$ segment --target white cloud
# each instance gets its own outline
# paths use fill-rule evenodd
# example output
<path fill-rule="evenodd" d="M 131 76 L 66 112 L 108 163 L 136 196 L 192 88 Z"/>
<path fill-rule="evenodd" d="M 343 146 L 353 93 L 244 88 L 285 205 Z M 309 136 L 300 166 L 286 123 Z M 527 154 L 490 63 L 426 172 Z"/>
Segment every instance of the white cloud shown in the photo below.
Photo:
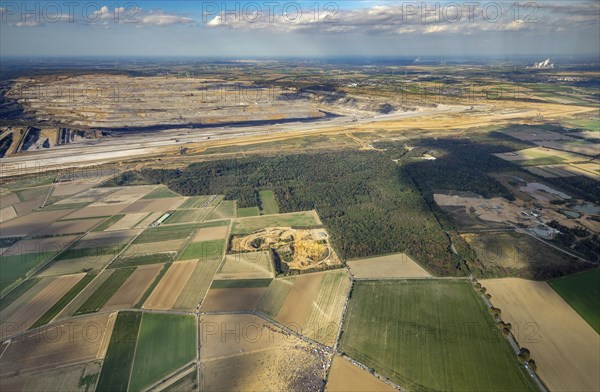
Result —
<path fill-rule="evenodd" d="M 188 17 L 183 17 L 175 15 L 161 14 L 153 14 L 144 16 L 140 20 L 142 24 L 147 25 L 164 26 L 180 24 L 191 24 L 195 21 Z"/>

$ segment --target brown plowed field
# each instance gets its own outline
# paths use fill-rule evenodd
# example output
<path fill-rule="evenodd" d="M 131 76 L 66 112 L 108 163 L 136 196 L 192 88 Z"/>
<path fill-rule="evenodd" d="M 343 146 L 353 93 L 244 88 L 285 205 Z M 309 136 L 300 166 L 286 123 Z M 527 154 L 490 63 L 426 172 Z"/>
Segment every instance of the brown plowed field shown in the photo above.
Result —
<path fill-rule="evenodd" d="M 4 352 L 0 358 L 0 377 L 4 378 L 19 374 L 23 374 L 101 358 L 105 355 L 105 343 L 109 340 L 114 320 L 110 320 L 109 313 L 83 317 L 51 325 L 29 333 L 0 346 L 0 352 Z"/>
<path fill-rule="evenodd" d="M 162 264 L 152 264 L 137 267 L 135 270 L 107 302 L 102 309 L 107 310 L 127 309 L 133 307 L 145 292 L 163 266 Z"/>
<path fill-rule="evenodd" d="M 17 330 L 24 331 L 36 322 L 42 316 L 61 298 L 80 280 L 85 276 L 85 273 L 58 277 L 53 279 L 51 283 L 25 304 L 8 319 L 2 321 L 2 339 L 9 334 L 15 332 L 13 328 L 16 326 Z"/>
<path fill-rule="evenodd" d="M 266 287 L 259 287 L 257 288 L 226 288 L 210 289 L 207 294 L 201 306 L 201 310 L 207 312 L 232 311 L 252 311 L 255 309 L 263 295 L 267 289 Z"/>
<path fill-rule="evenodd" d="M 155 309 L 164 310 L 171 309 L 180 293 L 190 277 L 198 261 L 183 261 L 181 262 L 176 262 L 170 267 L 144 304 L 142 308 L 149 309 Z"/>
<path fill-rule="evenodd" d="M 367 391 L 371 392 L 386 391 L 395 391 L 397 390 L 380 380 L 376 377 L 365 370 L 353 364 L 346 359 L 339 356 L 335 356 L 331 367 L 326 386 L 325 391 L 330 392 L 360 392 Z"/>

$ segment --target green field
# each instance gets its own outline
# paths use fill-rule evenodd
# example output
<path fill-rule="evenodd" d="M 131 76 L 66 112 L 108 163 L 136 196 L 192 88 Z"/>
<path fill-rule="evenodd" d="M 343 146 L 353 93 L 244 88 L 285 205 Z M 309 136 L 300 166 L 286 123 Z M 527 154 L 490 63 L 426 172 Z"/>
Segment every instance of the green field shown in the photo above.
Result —
<path fill-rule="evenodd" d="M 600 268 L 563 277 L 550 280 L 548 284 L 597 332 L 600 334 Z"/>
<path fill-rule="evenodd" d="M 258 305 L 256 309 L 272 317 L 276 317 L 292 287 L 295 277 L 285 278 L 273 279 Z"/>
<path fill-rule="evenodd" d="M 142 316 L 142 312 L 120 312 L 117 317 L 107 352 L 96 389 L 96 391 L 101 392 L 125 391 L 127 388 L 136 345 L 139 327 Z"/>
<path fill-rule="evenodd" d="M 76 314 L 88 313 L 98 311 L 111 297 L 121 286 L 125 281 L 133 272 L 136 268 L 123 268 L 114 271 L 111 275 L 109 279 L 102 283 L 102 284 L 82 306 L 77 310 Z"/>
<path fill-rule="evenodd" d="M 41 187 L 31 188 L 15 191 L 15 193 L 22 202 L 29 201 L 42 198 L 47 195 L 51 188 L 50 185 L 46 187 Z"/>
<path fill-rule="evenodd" d="M 108 246 L 102 247 L 96 246 L 85 248 L 78 248 L 70 247 L 64 251 L 53 260 L 53 262 L 58 261 L 76 259 L 80 258 L 89 257 L 93 258 L 104 255 L 111 255 L 115 257 L 125 248 L 126 244 L 122 244 L 118 246 Z"/>
<path fill-rule="evenodd" d="M 212 196 L 202 195 L 204 196 L 194 196 L 190 197 L 181 204 L 178 208 L 181 209 L 190 209 L 201 208 L 208 204 L 211 199 Z"/>
<path fill-rule="evenodd" d="M 275 214 L 279 214 L 279 209 L 273 191 L 269 190 L 263 190 L 259 191 L 260 203 L 261 201 L 262 214 L 266 215 Z"/>
<path fill-rule="evenodd" d="M 193 234 L 199 226 L 198 224 L 182 224 L 180 225 L 171 225 L 154 227 L 146 229 L 142 234 L 135 239 L 134 244 L 148 243 L 178 239 L 184 239 Z"/>
<path fill-rule="evenodd" d="M 235 218 L 237 214 L 236 209 L 236 201 L 224 200 L 206 217 L 206 220 L 222 219 L 227 218 Z"/>
<path fill-rule="evenodd" d="M 116 259 L 108 268 L 119 268 L 125 266 L 132 267 L 142 265 L 162 263 L 167 263 L 173 261 L 174 254 L 165 252 L 166 253 L 156 253 L 139 255 L 139 256 L 124 257 Z"/>
<path fill-rule="evenodd" d="M 223 254 L 225 247 L 225 242 L 222 240 L 211 240 L 213 241 L 194 242 L 190 242 L 181 253 L 178 258 L 178 260 L 191 260 L 198 259 L 203 260 L 217 256 L 221 256 Z"/>
<path fill-rule="evenodd" d="M 223 288 L 253 288 L 268 287 L 273 279 L 270 278 L 264 278 L 260 279 L 252 279 L 220 280 L 214 280 L 210 288 L 216 289 Z"/>
<path fill-rule="evenodd" d="M 211 212 L 212 208 L 208 207 L 207 208 L 185 209 L 179 209 L 169 216 L 164 224 L 190 223 L 191 222 L 200 222 Z"/>
<path fill-rule="evenodd" d="M 195 342 L 196 336 L 196 326 L 194 317 L 190 316 L 150 313 L 144 313 L 142 319 L 129 388 L 130 391 L 138 391 L 172 372 L 195 358 L 196 354 Z"/>
<path fill-rule="evenodd" d="M 341 350 L 406 389 L 416 391 L 448 390 L 463 391 L 510 391 L 537 390 L 532 381 L 520 366 L 512 349 L 495 325 L 486 306 L 468 281 L 452 281 L 411 280 L 390 282 L 356 282 L 346 312 L 340 344 Z"/>
<path fill-rule="evenodd" d="M 43 185 L 52 184 L 56 178 L 56 174 L 51 175 L 36 175 L 3 184 L 2 183 L 2 187 L 12 190 Z"/>
<path fill-rule="evenodd" d="M 142 199 L 153 199 L 164 198 L 177 197 L 181 197 L 181 196 L 173 192 L 166 187 L 162 186 L 153 190 L 144 196 Z"/>
<path fill-rule="evenodd" d="M 55 317 L 60 313 L 60 311 L 80 293 L 96 276 L 95 274 L 87 274 L 60 299 L 39 319 L 30 327 L 33 328 L 44 325 L 48 323 Z"/>
<path fill-rule="evenodd" d="M 0 256 L 0 292 L 1 292 L 19 279 L 25 277 L 28 272 L 41 263 L 48 260 L 58 252 L 56 251 L 49 251 L 47 252 L 21 254 L 23 255 Z"/>
<path fill-rule="evenodd" d="M 260 211 L 259 207 L 248 207 L 244 208 L 238 208 L 237 211 L 237 216 L 238 218 L 249 217 L 258 216 L 260 215 Z"/>
<path fill-rule="evenodd" d="M 235 220 L 232 227 L 232 234 L 247 234 L 268 227 L 309 227 L 320 226 L 317 215 L 312 211 L 304 211 L 284 214 L 268 215 Z"/>

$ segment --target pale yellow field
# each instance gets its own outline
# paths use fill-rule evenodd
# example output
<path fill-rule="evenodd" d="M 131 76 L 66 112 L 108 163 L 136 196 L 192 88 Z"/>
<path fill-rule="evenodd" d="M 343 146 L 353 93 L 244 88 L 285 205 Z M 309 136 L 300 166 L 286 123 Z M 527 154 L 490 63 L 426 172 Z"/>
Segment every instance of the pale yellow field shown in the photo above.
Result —
<path fill-rule="evenodd" d="M 127 214 L 112 225 L 103 231 L 114 231 L 130 229 L 139 222 L 141 222 L 148 214 L 143 212 L 141 213 Z"/>
<path fill-rule="evenodd" d="M 367 391 L 374 392 L 395 391 L 397 390 L 380 380 L 376 377 L 365 370 L 353 364 L 343 357 L 336 355 L 333 360 L 325 390 L 328 392 L 362 392 Z"/>
<path fill-rule="evenodd" d="M 222 264 L 217 272 L 216 279 L 250 279 L 274 277 L 274 267 L 271 259 L 271 255 L 268 250 L 263 252 L 254 252 L 230 254 L 226 255 Z"/>
<path fill-rule="evenodd" d="M 225 239 L 227 235 L 229 227 L 227 226 L 219 226 L 217 227 L 208 227 L 199 229 L 194 237 L 193 242 L 198 242 L 214 240 Z"/>
<path fill-rule="evenodd" d="M 148 298 L 142 308 L 149 309 L 153 309 L 166 310 L 171 308 L 177 299 L 183 288 L 186 284 L 196 266 L 197 261 L 180 261 L 172 264 Z"/>
<path fill-rule="evenodd" d="M 347 264 L 352 275 L 356 278 L 378 279 L 379 278 L 415 278 L 432 277 L 428 272 L 404 253 L 398 253 L 398 254 L 348 261 Z"/>
<path fill-rule="evenodd" d="M 503 321 L 512 323 L 512 331 L 520 346 L 528 348 L 538 367 L 538 374 L 551 391 L 600 391 L 600 336 L 546 283 L 513 278 L 484 280 L 480 282 L 491 293 L 493 305 L 501 309 Z"/>

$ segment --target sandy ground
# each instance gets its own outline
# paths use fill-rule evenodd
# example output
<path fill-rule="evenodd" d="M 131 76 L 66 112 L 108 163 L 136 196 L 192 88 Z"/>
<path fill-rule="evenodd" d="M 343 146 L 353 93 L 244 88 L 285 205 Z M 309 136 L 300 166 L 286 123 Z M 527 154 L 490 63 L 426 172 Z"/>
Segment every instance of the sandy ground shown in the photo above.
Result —
<path fill-rule="evenodd" d="M 61 298 L 80 280 L 86 275 L 82 273 L 81 274 L 71 275 L 54 278 L 52 282 L 29 301 L 25 304 L 9 318 L 3 320 L 1 325 L 2 335 L 0 338 L 3 339 L 8 335 L 4 334 L 24 331 L 32 325 L 42 316 Z M 16 327 L 16 331 L 13 330 Z"/>
<path fill-rule="evenodd" d="M 323 365 L 328 355 L 294 336 L 286 334 L 264 320 L 252 315 L 210 315 L 201 317 L 200 325 L 201 391 L 318 391 L 324 376 Z"/>
<path fill-rule="evenodd" d="M 20 372 L 21 374 L 55 368 L 63 366 L 101 358 L 105 355 L 105 344 L 111 334 L 114 320 L 110 320 L 109 313 L 104 314 L 81 317 L 48 326 L 34 332 L 30 332 L 18 339 L 13 340 L 0 346 L 0 352 L 4 351 L 0 359 L 0 379 L 14 375 Z"/>
<path fill-rule="evenodd" d="M 103 231 L 114 231 L 130 229 L 139 222 L 146 217 L 147 213 L 137 213 L 133 214 L 127 214 L 112 225 Z"/>
<path fill-rule="evenodd" d="M 172 307 L 183 288 L 186 284 L 196 266 L 197 261 L 181 261 L 172 264 L 148 298 L 142 308 L 149 309 L 153 309 L 166 310 Z"/>
<path fill-rule="evenodd" d="M 492 296 L 492 303 L 502 310 L 503 321 L 512 323 L 512 330 L 520 346 L 528 348 L 538 367 L 538 374 L 551 391 L 600 391 L 600 336 L 546 283 L 513 278 L 502 279 L 482 280 L 482 284 Z"/>
<path fill-rule="evenodd" d="M 347 264 L 352 275 L 356 278 L 365 278 L 369 279 L 386 278 L 413 278 L 432 277 L 427 271 L 404 253 L 397 253 L 399 254 L 356 260 L 348 261 Z"/>
<path fill-rule="evenodd" d="M 210 289 L 201 305 L 201 311 L 208 312 L 231 311 L 251 311 L 255 310 L 260 300 L 266 291 L 267 287 L 261 287 L 257 288 L 228 288 Z"/>
<path fill-rule="evenodd" d="M 227 235 L 229 227 L 227 226 L 221 226 L 217 227 L 211 227 L 203 228 L 199 229 L 193 239 L 193 242 L 198 242 L 214 240 L 225 239 Z"/>
<path fill-rule="evenodd" d="M 135 270 L 107 302 L 103 307 L 102 310 L 112 310 L 132 308 L 145 292 L 148 287 L 154 280 L 156 276 L 163 267 L 163 264 L 151 264 L 153 265 L 138 266 Z"/>
<path fill-rule="evenodd" d="M 330 369 L 325 391 L 330 392 L 361 392 L 366 391 L 375 392 L 382 391 L 395 391 L 397 390 L 380 380 L 376 377 L 365 370 L 353 364 L 345 358 L 335 355 L 333 363 Z"/>

